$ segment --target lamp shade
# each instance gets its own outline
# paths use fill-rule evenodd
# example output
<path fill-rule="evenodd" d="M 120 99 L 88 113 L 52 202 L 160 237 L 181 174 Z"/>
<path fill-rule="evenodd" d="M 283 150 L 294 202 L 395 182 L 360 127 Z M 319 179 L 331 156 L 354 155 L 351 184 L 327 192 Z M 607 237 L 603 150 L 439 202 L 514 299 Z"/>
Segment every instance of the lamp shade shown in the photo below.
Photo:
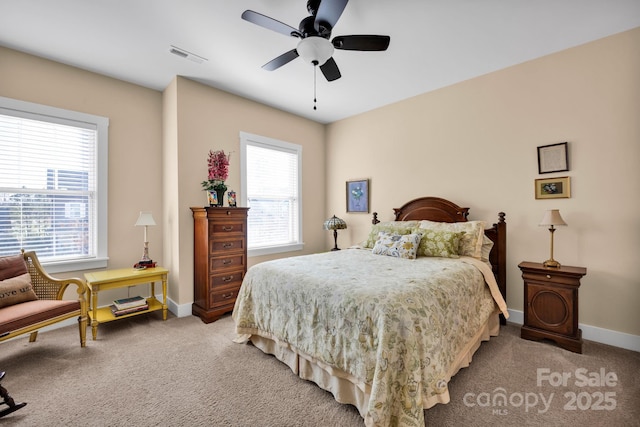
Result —
<path fill-rule="evenodd" d="M 151 213 L 152 212 L 147 212 L 141 211 L 137 221 L 136 220 L 135 226 L 155 226 L 156 224 Z"/>
<path fill-rule="evenodd" d="M 563 219 L 560 214 L 558 209 L 553 209 L 551 210 L 547 210 L 542 220 L 539 225 L 542 226 L 557 226 L 559 225 L 566 226 L 567 224 Z"/>
<path fill-rule="evenodd" d="M 346 229 L 347 225 L 345 221 L 333 215 L 333 216 L 324 222 L 324 229 L 327 230 L 331 230 Z"/>

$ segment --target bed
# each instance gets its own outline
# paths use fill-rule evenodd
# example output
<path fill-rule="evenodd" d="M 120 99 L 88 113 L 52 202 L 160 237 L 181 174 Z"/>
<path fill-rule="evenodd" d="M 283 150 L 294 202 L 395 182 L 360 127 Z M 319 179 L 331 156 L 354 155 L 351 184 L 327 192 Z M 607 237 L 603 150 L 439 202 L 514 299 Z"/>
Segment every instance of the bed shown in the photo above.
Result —
<path fill-rule="evenodd" d="M 380 222 L 374 212 L 371 231 L 366 241 L 349 249 L 268 261 L 251 267 L 244 279 L 233 312 L 237 335 L 236 342 L 249 342 L 288 365 L 300 378 L 311 381 L 331 393 L 338 402 L 355 405 L 367 426 L 424 426 L 424 410 L 437 404 L 449 402 L 448 382 L 458 370 L 469 365 L 473 355 L 483 341 L 497 335 L 508 314 L 506 306 L 506 225 L 504 213 L 499 213 L 498 222 L 487 228 L 485 222 L 468 220 L 468 210 L 442 198 L 424 197 L 410 201 L 396 210 L 394 221 Z"/>

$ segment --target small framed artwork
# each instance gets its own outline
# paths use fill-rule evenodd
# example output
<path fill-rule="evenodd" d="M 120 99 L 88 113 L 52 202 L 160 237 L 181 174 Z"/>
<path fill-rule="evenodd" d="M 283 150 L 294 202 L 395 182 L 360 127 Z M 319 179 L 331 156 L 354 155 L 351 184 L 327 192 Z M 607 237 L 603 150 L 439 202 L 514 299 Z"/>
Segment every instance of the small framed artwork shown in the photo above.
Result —
<path fill-rule="evenodd" d="M 538 199 L 565 198 L 570 198 L 570 177 L 566 176 L 567 177 L 562 177 L 543 179 L 535 179 L 535 198 Z"/>
<path fill-rule="evenodd" d="M 568 164 L 568 145 L 566 141 L 562 143 L 560 143 L 542 146 L 537 147 L 538 163 L 538 169 L 540 174 L 565 171 L 569 171 Z"/>
<path fill-rule="evenodd" d="M 369 179 L 364 179 L 362 180 L 354 180 L 346 182 L 346 196 L 347 212 L 354 212 L 369 213 Z"/>

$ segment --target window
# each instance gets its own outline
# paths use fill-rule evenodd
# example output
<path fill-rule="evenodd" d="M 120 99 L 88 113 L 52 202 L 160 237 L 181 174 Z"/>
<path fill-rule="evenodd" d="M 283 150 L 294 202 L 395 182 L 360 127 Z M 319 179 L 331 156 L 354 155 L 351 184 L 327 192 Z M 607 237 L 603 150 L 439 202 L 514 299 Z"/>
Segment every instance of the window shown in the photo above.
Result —
<path fill-rule="evenodd" d="M 299 145 L 241 132 L 241 161 L 242 187 L 240 196 L 242 205 L 249 207 L 248 218 L 248 255 L 255 256 L 302 249 L 301 206 L 301 180 L 300 169 L 303 148 Z"/>
<path fill-rule="evenodd" d="M 106 219 L 107 191 L 108 119 L 101 117 L 0 97 L 0 256 L 17 254 L 22 249 L 35 251 L 49 273 L 106 267 L 107 255 L 107 223 Z"/>

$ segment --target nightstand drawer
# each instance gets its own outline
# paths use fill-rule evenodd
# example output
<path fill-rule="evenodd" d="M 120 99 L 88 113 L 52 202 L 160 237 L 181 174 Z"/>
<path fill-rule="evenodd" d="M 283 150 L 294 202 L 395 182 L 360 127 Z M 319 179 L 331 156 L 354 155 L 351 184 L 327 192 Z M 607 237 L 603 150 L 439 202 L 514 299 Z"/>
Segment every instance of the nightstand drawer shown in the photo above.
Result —
<path fill-rule="evenodd" d="M 524 271 L 522 276 L 525 281 L 534 281 L 544 283 L 551 283 L 555 285 L 562 285 L 579 286 L 580 281 L 574 277 L 565 276 L 556 272 L 551 271 L 540 273 L 535 272 Z"/>

